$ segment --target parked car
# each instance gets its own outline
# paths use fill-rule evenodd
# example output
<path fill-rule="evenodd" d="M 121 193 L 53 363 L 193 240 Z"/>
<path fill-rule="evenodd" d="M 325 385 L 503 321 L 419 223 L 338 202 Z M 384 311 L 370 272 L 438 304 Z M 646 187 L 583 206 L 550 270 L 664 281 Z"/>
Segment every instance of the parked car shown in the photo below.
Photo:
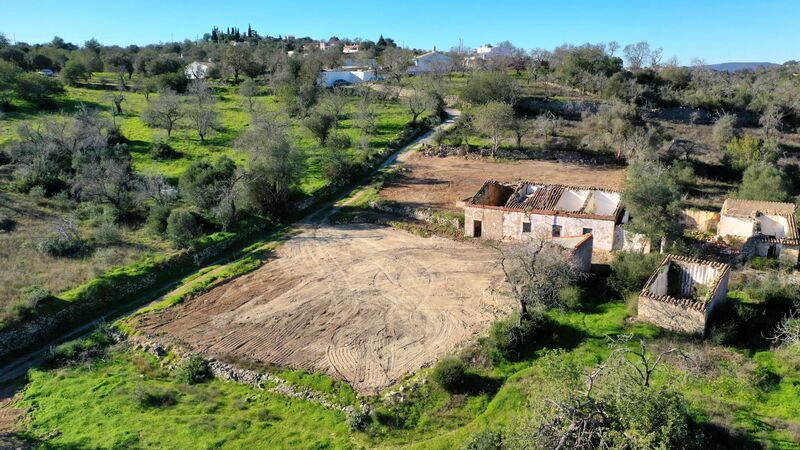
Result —
<path fill-rule="evenodd" d="M 51 69 L 43 69 L 39 71 L 38 72 L 38 73 L 45 76 L 50 77 L 54 76 L 55 72 Z"/>

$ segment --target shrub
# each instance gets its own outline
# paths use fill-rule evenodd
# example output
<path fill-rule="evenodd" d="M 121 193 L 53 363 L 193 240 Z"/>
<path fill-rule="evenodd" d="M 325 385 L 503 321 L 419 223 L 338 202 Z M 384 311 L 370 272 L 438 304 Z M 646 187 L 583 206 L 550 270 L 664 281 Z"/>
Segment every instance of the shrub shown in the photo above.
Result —
<path fill-rule="evenodd" d="M 158 387 L 141 384 L 136 387 L 134 394 L 134 400 L 140 407 L 165 407 L 174 405 L 178 402 L 174 391 Z"/>
<path fill-rule="evenodd" d="M 9 232 L 13 231 L 17 223 L 12 219 L 4 214 L 0 214 L 0 232 Z"/>
<path fill-rule="evenodd" d="M 116 342 L 109 333 L 107 328 L 101 327 L 86 338 L 70 341 L 59 345 L 51 350 L 51 356 L 57 361 L 62 362 L 84 362 L 105 355 L 105 349 Z"/>
<path fill-rule="evenodd" d="M 167 160 L 176 159 L 180 157 L 181 153 L 173 149 L 168 143 L 162 141 L 158 141 L 153 143 L 150 149 L 150 156 L 155 159 L 162 160 Z"/>
<path fill-rule="evenodd" d="M 66 223 L 59 226 L 55 233 L 43 239 L 39 244 L 39 250 L 43 253 L 54 257 L 74 255 L 83 249 L 83 242 L 75 226 L 70 223 Z"/>
<path fill-rule="evenodd" d="M 36 310 L 41 304 L 52 296 L 49 291 L 39 286 L 32 286 L 23 291 L 19 298 L 6 304 L 4 308 L 3 321 L 7 322 L 10 321 L 14 322 L 23 320 L 32 316 Z"/>
<path fill-rule="evenodd" d="M 764 257 L 755 257 L 750 261 L 750 265 L 753 269 L 758 270 L 766 270 L 775 269 L 779 268 L 779 262 L 777 259 Z"/>
<path fill-rule="evenodd" d="M 105 246 L 117 244 L 122 241 L 122 233 L 117 225 L 110 221 L 102 221 L 95 231 L 94 236 L 94 240 L 97 244 Z"/>
<path fill-rule="evenodd" d="M 632 293 L 639 292 L 657 267 L 663 259 L 663 255 L 656 253 L 645 254 L 636 252 L 620 252 L 612 262 L 611 267 L 612 273 L 609 279 L 609 286 L 618 293 L 623 295 Z"/>
<path fill-rule="evenodd" d="M 466 387 L 468 378 L 466 365 L 460 359 L 453 357 L 445 357 L 438 362 L 434 367 L 432 373 L 432 379 L 446 391 L 450 393 L 460 392 Z"/>
<path fill-rule="evenodd" d="M 580 287 L 575 285 L 571 285 L 566 287 L 559 292 L 559 298 L 560 304 L 564 306 L 568 310 L 579 310 L 582 304 L 582 299 L 583 293 Z"/>
<path fill-rule="evenodd" d="M 502 450 L 503 448 L 502 434 L 497 431 L 486 429 L 471 435 L 463 444 L 463 450 Z"/>
<path fill-rule="evenodd" d="M 188 384 L 196 384 L 201 383 L 212 377 L 206 360 L 199 356 L 193 355 L 184 359 L 178 369 L 177 377 L 180 382 Z"/>
<path fill-rule="evenodd" d="M 371 423 L 371 417 L 367 412 L 360 410 L 354 412 L 348 417 L 347 421 L 349 428 L 354 431 L 362 431 L 366 429 Z"/>
<path fill-rule="evenodd" d="M 147 227 L 155 234 L 161 235 L 166 231 L 168 219 L 170 215 L 170 209 L 164 205 L 158 204 L 153 204 L 150 208 L 147 220 Z"/>
<path fill-rule="evenodd" d="M 188 85 L 188 80 L 183 72 L 175 72 L 173 73 L 166 73 L 156 76 L 157 84 L 160 90 L 171 90 L 177 93 L 185 93 Z"/>
<path fill-rule="evenodd" d="M 790 186 L 786 176 L 779 168 L 771 164 L 765 164 L 752 164 L 745 169 L 742 180 L 737 193 L 737 197 L 750 200 L 776 201 L 780 202 L 785 201 L 789 198 L 789 194 Z"/>
<path fill-rule="evenodd" d="M 54 78 L 50 78 L 36 73 L 25 73 L 17 77 L 16 90 L 18 96 L 23 99 L 31 102 L 41 107 L 48 107 L 53 106 L 53 97 L 65 93 L 64 88 L 60 81 Z"/>
<path fill-rule="evenodd" d="M 530 342 L 534 335 L 547 324 L 547 317 L 539 313 L 521 321 L 519 319 L 519 315 L 516 313 L 507 318 L 493 323 L 490 329 L 485 343 L 486 347 L 487 355 L 493 363 L 497 364 L 503 361 L 509 361 L 516 360 L 520 355 L 526 343 Z"/>
<path fill-rule="evenodd" d="M 179 247 L 187 248 L 198 235 L 200 231 L 200 227 L 194 215 L 190 211 L 183 209 L 175 209 L 169 215 L 167 222 L 166 231 L 168 238 L 174 242 Z"/>

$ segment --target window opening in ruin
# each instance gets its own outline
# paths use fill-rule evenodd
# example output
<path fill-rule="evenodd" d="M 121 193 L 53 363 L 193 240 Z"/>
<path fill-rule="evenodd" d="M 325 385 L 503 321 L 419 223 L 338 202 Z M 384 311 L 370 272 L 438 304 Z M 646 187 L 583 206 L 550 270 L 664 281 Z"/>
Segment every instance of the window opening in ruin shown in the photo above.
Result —
<path fill-rule="evenodd" d="M 523 222 L 522 225 L 522 232 L 525 233 L 530 233 L 531 231 L 531 223 L 529 222 Z"/>
<path fill-rule="evenodd" d="M 473 223 L 473 227 L 474 231 L 473 236 L 476 237 L 481 237 L 482 231 L 482 222 L 479 220 L 475 220 Z"/>
<path fill-rule="evenodd" d="M 592 234 L 592 228 L 583 228 L 582 230 L 582 234 L 586 235 L 587 234 Z"/>
<path fill-rule="evenodd" d="M 562 226 L 558 225 L 553 225 L 552 228 L 552 237 L 560 237 L 561 235 Z"/>

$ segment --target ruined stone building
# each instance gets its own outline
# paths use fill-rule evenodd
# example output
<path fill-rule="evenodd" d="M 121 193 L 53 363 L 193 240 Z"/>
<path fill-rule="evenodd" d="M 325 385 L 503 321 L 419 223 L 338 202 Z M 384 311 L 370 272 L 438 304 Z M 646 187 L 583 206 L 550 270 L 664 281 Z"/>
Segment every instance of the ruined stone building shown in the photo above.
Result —
<path fill-rule="evenodd" d="M 726 199 L 723 205 L 717 230 L 717 234 L 721 237 L 729 239 L 733 237 L 745 241 L 745 251 L 754 256 L 777 257 L 797 264 L 800 253 L 800 238 L 795 217 L 795 205 L 791 203 L 785 203 L 732 199 Z"/>
<path fill-rule="evenodd" d="M 589 273 L 591 270 L 593 243 L 593 234 L 587 234 L 579 236 L 563 236 L 550 239 L 549 241 L 566 251 L 571 262 L 580 273 Z"/>
<path fill-rule="evenodd" d="M 725 301 L 727 296 L 730 268 L 727 264 L 671 255 L 667 255 L 640 293 L 638 304 L 638 319 L 673 331 L 696 335 L 705 335 L 709 318 L 714 310 Z"/>
<path fill-rule="evenodd" d="M 619 192 L 604 188 L 541 184 L 525 182 L 515 184 L 487 180 L 474 196 L 461 202 L 465 213 L 465 236 L 499 240 L 504 239 L 523 241 L 533 239 L 544 239 L 552 237 L 593 235 L 593 248 L 606 251 L 635 248 L 642 245 L 642 239 L 624 231 L 621 226 L 628 221 L 628 215 L 621 204 Z"/>

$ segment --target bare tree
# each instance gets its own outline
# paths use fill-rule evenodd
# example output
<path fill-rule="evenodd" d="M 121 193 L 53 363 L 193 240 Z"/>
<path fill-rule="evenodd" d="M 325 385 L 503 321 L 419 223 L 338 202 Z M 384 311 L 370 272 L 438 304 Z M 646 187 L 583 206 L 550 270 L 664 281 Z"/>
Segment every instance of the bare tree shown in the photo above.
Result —
<path fill-rule="evenodd" d="M 691 365 L 693 363 L 690 355 L 676 347 L 668 347 L 654 354 L 650 353 L 643 338 L 636 338 L 631 334 L 624 334 L 610 339 L 611 353 L 607 361 L 608 365 L 629 369 L 621 371 L 628 379 L 645 387 L 650 387 L 653 374 L 669 354 L 678 356 Z"/>
<path fill-rule="evenodd" d="M 608 56 L 613 57 L 620 47 L 620 44 L 616 41 L 611 41 L 607 44 L 606 45 L 606 49 Z"/>
<path fill-rule="evenodd" d="M 167 133 L 167 137 L 169 138 L 179 119 L 183 117 L 184 113 L 180 99 L 174 91 L 167 90 L 160 93 L 156 99 L 149 103 L 142 114 L 142 120 L 150 126 L 164 129 Z"/>
<path fill-rule="evenodd" d="M 542 311 L 552 308 L 562 308 L 561 294 L 565 288 L 569 287 L 579 280 L 581 276 L 576 268 L 562 248 L 543 239 L 536 239 L 525 245 L 510 248 L 506 248 L 499 244 L 495 246 L 499 254 L 499 264 L 504 273 L 511 288 L 511 294 L 517 302 L 520 310 L 520 321 L 529 318 L 532 311 Z"/>
<path fill-rule="evenodd" d="M 639 42 L 635 44 L 629 44 L 624 47 L 623 52 L 630 68 L 636 70 L 641 69 L 643 65 L 648 59 L 651 53 L 650 46 L 647 42 Z"/>
<path fill-rule="evenodd" d="M 247 78 L 239 87 L 238 92 L 247 101 L 248 107 L 248 111 L 252 112 L 254 104 L 255 98 L 258 94 L 258 87 L 255 81 L 251 78 Z"/>
<path fill-rule="evenodd" d="M 205 139 L 208 134 L 220 127 L 219 114 L 214 104 L 210 103 L 202 107 L 195 106 L 189 107 L 187 114 L 199 136 L 201 143 L 205 143 Z"/>
<path fill-rule="evenodd" d="M 339 120 L 343 119 L 343 112 L 348 102 L 346 94 L 342 88 L 336 87 L 322 99 L 321 106 L 331 115 L 337 119 L 337 125 Z"/>
<path fill-rule="evenodd" d="M 795 303 L 793 310 L 786 314 L 769 337 L 772 342 L 777 345 L 787 347 L 795 347 L 800 345 L 800 317 L 797 312 L 800 308 L 800 304 Z"/>
<path fill-rule="evenodd" d="M 653 50 L 649 53 L 648 58 L 650 68 L 655 69 L 659 68 L 663 55 L 663 48 L 658 48 Z"/>

